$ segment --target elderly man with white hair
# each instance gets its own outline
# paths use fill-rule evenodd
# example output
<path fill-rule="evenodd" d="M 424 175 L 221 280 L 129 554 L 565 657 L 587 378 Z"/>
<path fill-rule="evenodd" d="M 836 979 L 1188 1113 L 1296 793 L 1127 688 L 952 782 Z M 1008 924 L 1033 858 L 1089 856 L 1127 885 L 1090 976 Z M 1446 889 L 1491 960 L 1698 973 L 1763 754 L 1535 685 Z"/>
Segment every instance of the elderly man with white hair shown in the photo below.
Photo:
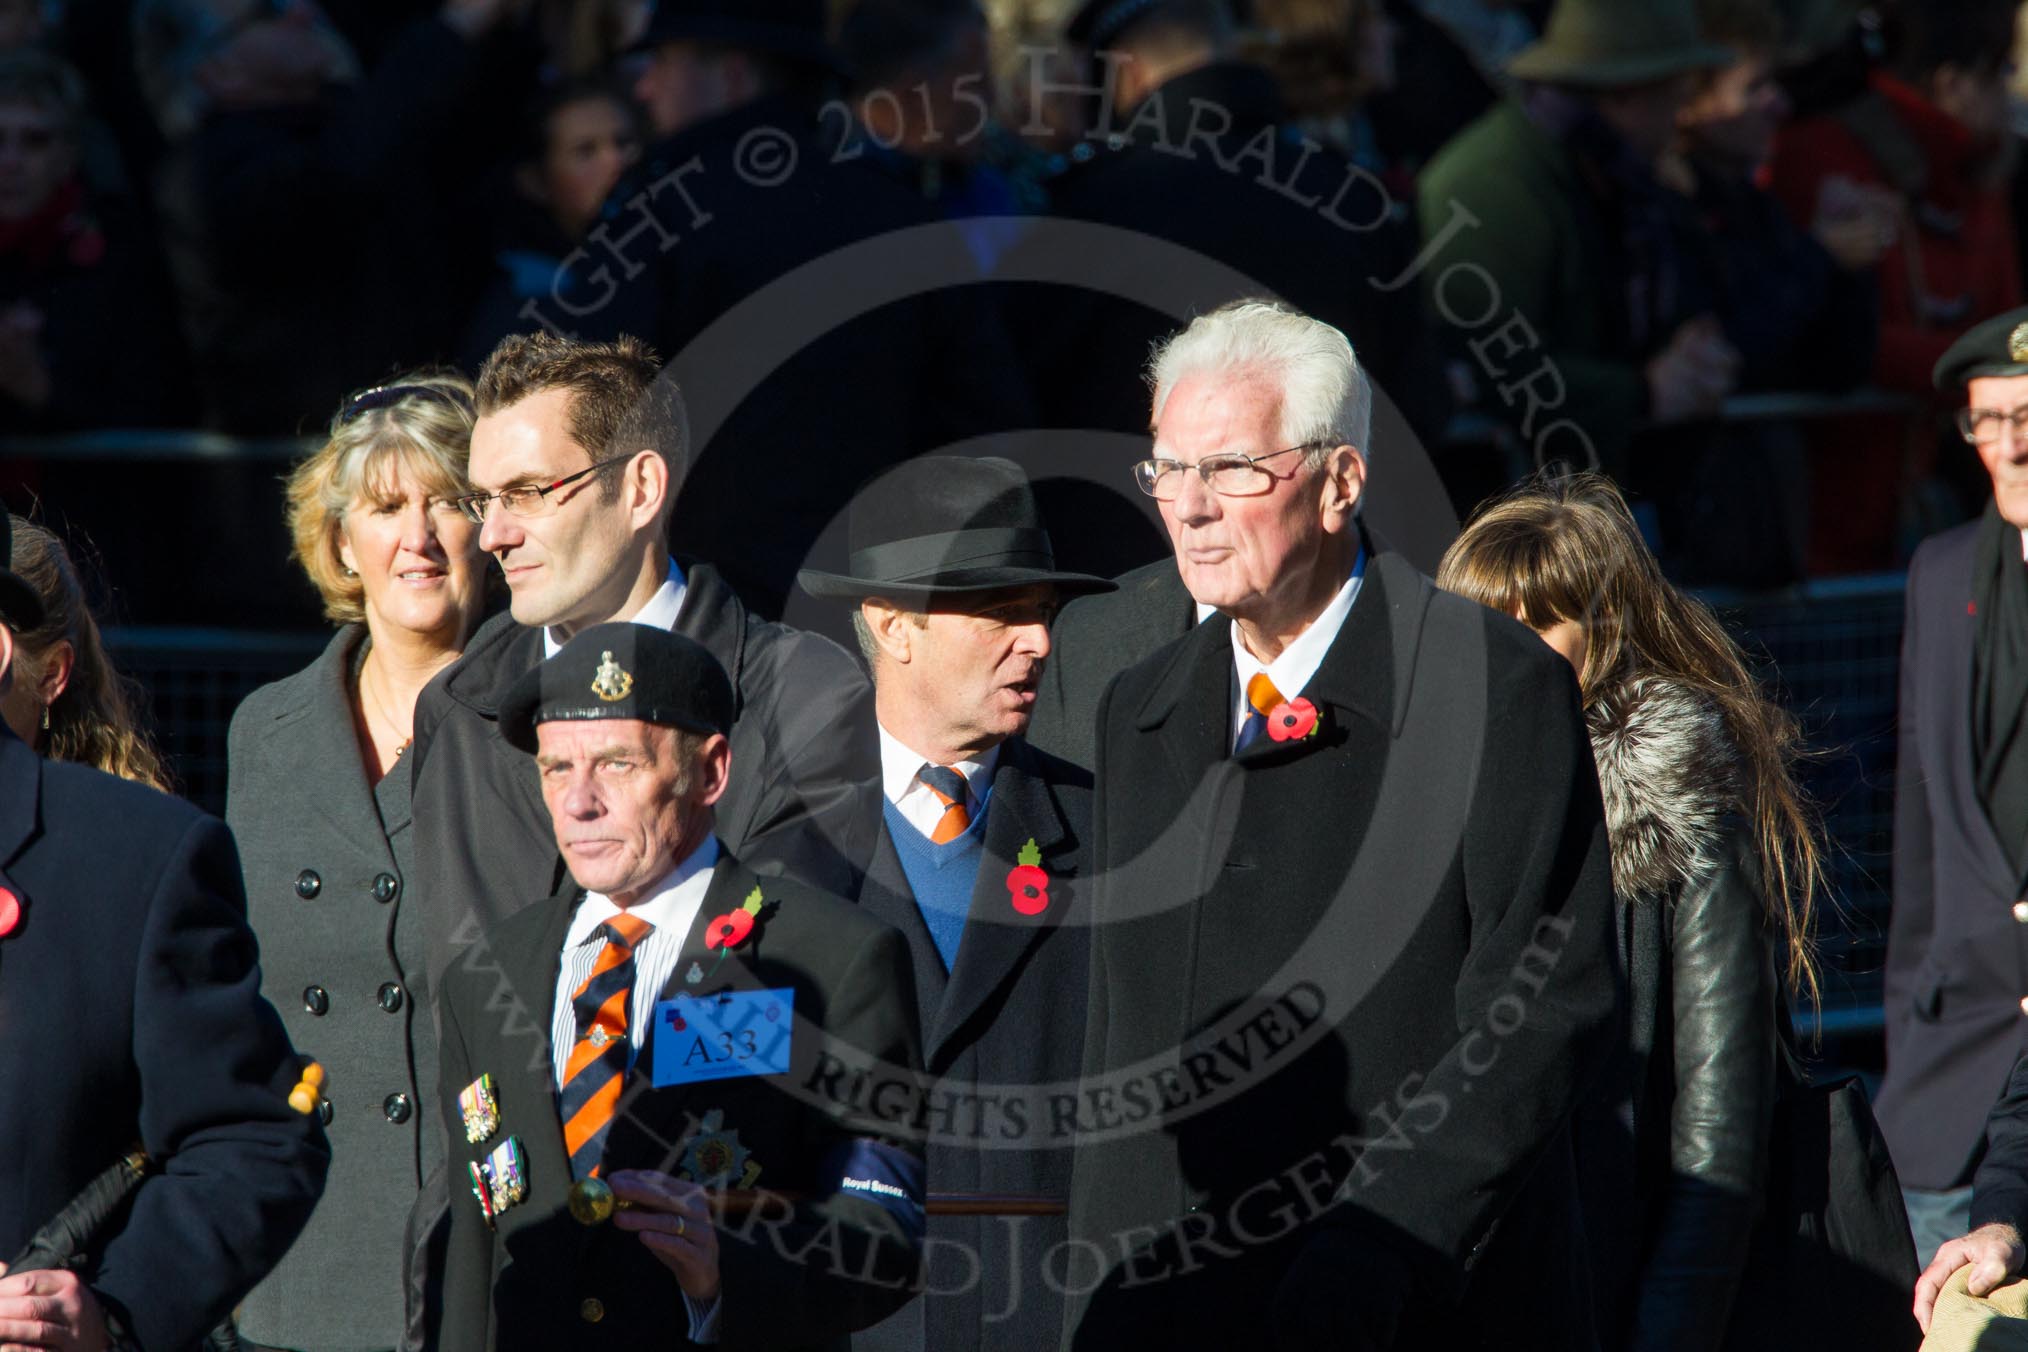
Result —
<path fill-rule="evenodd" d="M 1212 616 L 1114 681 L 1097 713 L 1093 942 L 1085 1076 L 1052 1107 L 1081 1138 L 1070 1196 L 1070 1236 L 1056 1274 L 1073 1298 L 1068 1337 L 1080 1349 L 1266 1344 L 1286 1348 L 1492 1345 L 1567 1349 L 1593 1346 L 1566 1124 L 1615 1030 L 1610 881 L 1599 795 L 1570 670 L 1517 623 L 1446 594 L 1362 529 L 1369 389 L 1348 341 L 1335 329 L 1275 304 L 1247 301 L 1203 316 L 1157 350 L 1152 366 L 1154 447 L 1135 477 L 1158 502 L 1184 586 Z"/>

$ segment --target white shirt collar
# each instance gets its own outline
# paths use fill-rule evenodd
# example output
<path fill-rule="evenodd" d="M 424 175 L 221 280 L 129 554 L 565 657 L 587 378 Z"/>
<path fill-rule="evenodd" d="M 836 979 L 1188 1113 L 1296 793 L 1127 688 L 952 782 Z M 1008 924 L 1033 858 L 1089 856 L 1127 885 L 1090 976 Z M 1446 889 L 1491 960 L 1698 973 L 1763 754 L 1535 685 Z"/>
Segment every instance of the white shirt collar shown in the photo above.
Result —
<path fill-rule="evenodd" d="M 714 834 L 708 837 L 671 871 L 649 899 L 627 909 L 629 913 L 654 926 L 657 934 L 674 933 L 679 943 L 688 932 L 701 906 L 721 849 Z M 599 925 L 621 913 L 621 909 L 605 894 L 589 891 L 573 916 L 563 947 L 566 952 L 587 940 Z"/>
<path fill-rule="evenodd" d="M 654 627 L 669 631 L 673 629 L 687 589 L 687 582 L 683 572 L 672 556 L 668 561 L 668 572 L 661 586 L 637 612 L 624 618 L 630 622 Z M 563 645 L 557 638 L 553 628 L 544 628 L 545 658 L 554 657 Z"/>
<path fill-rule="evenodd" d="M 883 792 L 886 800 L 901 808 L 912 794 L 929 792 L 917 777 L 918 773 L 930 760 L 906 747 L 884 727 L 877 725 L 881 752 Z M 982 801 L 990 785 L 1001 747 L 994 745 L 975 759 L 962 761 L 950 766 L 964 776 L 975 803 Z"/>
<path fill-rule="evenodd" d="M 1302 692 L 1314 676 L 1347 618 L 1362 585 L 1367 556 L 1362 546 L 1351 573 L 1319 615 L 1270 663 L 1263 663 L 1246 648 L 1236 621 L 1230 624 L 1230 638 L 1234 659 L 1236 699 L 1232 733 L 1236 737 L 1249 708 L 1244 692 L 1252 676 L 1263 671 L 1284 699 L 1293 699 Z"/>

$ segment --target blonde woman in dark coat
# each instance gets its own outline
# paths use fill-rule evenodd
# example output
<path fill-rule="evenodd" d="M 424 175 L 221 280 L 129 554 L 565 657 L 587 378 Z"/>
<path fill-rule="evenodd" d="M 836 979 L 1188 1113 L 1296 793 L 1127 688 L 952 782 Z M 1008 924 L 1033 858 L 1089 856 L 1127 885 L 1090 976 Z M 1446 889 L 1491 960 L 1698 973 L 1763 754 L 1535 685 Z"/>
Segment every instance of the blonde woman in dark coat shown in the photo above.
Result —
<path fill-rule="evenodd" d="M 406 754 L 416 696 L 429 679 L 458 656 L 483 615 L 486 567 L 474 527 L 459 511 L 473 417 L 470 384 L 456 373 L 421 373 L 355 396 L 339 410 L 325 446 L 293 471 L 288 488 L 296 555 L 340 627 L 321 656 L 304 671 L 253 692 L 238 709 L 230 731 L 227 817 L 242 852 L 251 921 L 261 945 L 264 993 L 282 1014 L 296 1048 L 326 1068 L 323 1112 L 334 1158 L 325 1201 L 288 1257 L 245 1303 L 241 1329 L 254 1344 L 329 1352 L 389 1349 L 403 1344 L 406 1223 L 421 1182 L 441 1162 L 441 1135 L 425 1111 L 435 1088 L 435 1041 L 421 959 L 419 898 L 409 896 L 409 799 Z"/>
<path fill-rule="evenodd" d="M 1534 482 L 1480 510 L 1443 558 L 1438 584 L 1524 621 L 1575 667 L 1605 805 L 1630 1034 L 1598 1110 L 1580 1123 L 1577 1145 L 1604 1349 L 1707 1352 L 1724 1347 L 1767 1172 L 1784 998 L 1817 993 L 1809 942 L 1811 904 L 1821 880 L 1818 826 L 1791 773 L 1800 738 L 1792 717 L 1762 695 L 1734 642 L 1710 612 L 1664 580 L 1616 486 L 1596 475 Z"/>

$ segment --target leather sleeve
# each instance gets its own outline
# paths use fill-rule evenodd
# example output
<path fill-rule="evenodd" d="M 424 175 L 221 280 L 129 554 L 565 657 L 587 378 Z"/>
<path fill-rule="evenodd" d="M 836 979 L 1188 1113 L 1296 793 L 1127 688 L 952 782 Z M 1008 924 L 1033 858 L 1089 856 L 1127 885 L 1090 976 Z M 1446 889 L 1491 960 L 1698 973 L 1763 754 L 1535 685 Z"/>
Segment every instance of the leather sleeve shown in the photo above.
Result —
<path fill-rule="evenodd" d="M 1719 1349 L 1742 1271 L 1767 1169 L 1768 1143 L 1776 1086 L 1775 973 L 1749 841 L 1743 828 L 1734 831 L 1715 870 L 1678 893 L 1670 917 L 1674 1098 L 1668 1127 L 1671 1174 L 1657 1213 L 1656 1239 L 1640 1276 L 1630 1346 L 1644 1350 Z"/>

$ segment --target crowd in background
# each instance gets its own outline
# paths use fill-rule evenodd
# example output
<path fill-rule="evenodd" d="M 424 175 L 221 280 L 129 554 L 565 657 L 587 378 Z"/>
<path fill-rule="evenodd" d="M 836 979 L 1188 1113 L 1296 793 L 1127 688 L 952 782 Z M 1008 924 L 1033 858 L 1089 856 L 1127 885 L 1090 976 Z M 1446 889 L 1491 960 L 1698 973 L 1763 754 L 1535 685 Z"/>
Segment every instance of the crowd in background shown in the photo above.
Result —
<path fill-rule="evenodd" d="M 1705 0 L 1697 9 L 1570 3 L 1567 34 L 1530 0 L 1179 0 L 1130 5 L 1039 0 L 832 0 L 816 34 L 658 44 L 641 0 L 285 0 L 21 0 L 0 12 L 0 432 L 199 427 L 244 436 L 304 433 L 345 393 L 403 368 L 475 364 L 506 333 L 548 327 L 595 339 L 631 331 L 677 362 L 722 318 L 788 272 L 929 222 L 959 221 L 960 257 L 924 261 L 927 293 L 842 324 L 819 316 L 720 412 L 676 528 L 773 614 L 794 566 L 855 484 L 894 460 L 988 434 L 1146 430 L 1136 374 L 1151 341 L 1182 317 L 1268 289 L 1349 334 L 1383 394 L 1379 441 L 1427 447 L 1460 513 L 1544 460 L 1601 467 L 1625 485 L 1673 577 L 1752 586 L 1901 566 L 1918 538 L 1972 514 L 1982 494 L 1926 381 L 1952 336 L 2021 300 L 2018 142 L 2011 93 L 2017 5 L 2004 1 Z M 710 160 L 761 125 L 787 127 L 802 149 L 791 182 L 759 186 Z M 711 507 L 787 457 L 775 544 L 759 549 Z M 1742 414 L 1741 395 L 1892 394 L 1841 417 Z M 1075 561 L 1115 573 L 1160 551 L 1150 534 L 1122 532 L 1112 554 Z M 1048 228 L 1066 223 L 1131 231 L 1117 256 Z M 808 4 L 746 8 L 789 35 Z M 19 459 L 0 481 L 10 499 L 35 486 Z M 869 253 L 846 270 L 887 277 L 895 263 Z M 1512 59 L 1545 34 L 1555 59 Z"/>

